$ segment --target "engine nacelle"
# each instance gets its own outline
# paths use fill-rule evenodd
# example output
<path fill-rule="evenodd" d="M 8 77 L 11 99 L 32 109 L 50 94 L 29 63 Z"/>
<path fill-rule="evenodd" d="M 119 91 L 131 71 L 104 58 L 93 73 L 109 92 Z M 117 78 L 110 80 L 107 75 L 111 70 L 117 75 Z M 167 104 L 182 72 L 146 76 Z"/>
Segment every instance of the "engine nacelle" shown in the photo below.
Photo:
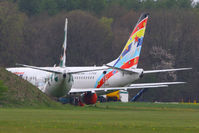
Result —
<path fill-rule="evenodd" d="M 84 103 L 88 105 L 91 104 L 95 104 L 97 101 L 97 94 L 96 93 L 86 92 L 88 93 L 84 93 L 82 99 Z"/>

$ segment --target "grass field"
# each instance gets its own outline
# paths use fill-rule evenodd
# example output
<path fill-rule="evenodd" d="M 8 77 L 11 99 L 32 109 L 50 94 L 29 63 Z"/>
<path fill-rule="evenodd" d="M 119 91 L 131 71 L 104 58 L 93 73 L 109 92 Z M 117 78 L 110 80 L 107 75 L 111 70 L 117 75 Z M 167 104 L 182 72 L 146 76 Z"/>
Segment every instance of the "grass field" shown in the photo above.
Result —
<path fill-rule="evenodd" d="M 59 109 L 51 108 L 36 109 L 28 108 L 25 109 L 21 108 L 0 108 L 0 132 L 3 133 L 23 132 L 26 133 L 36 132 L 38 133 L 43 132 L 54 133 L 63 132 L 74 133 L 78 132 L 85 133 L 99 133 L 108 132 L 119 133 L 123 132 L 136 133 L 194 133 L 199 132 L 199 104 L 165 104 L 161 103 L 157 104 L 151 103 L 99 103 L 95 106 L 75 107 L 77 106 L 64 105 L 64 107 Z"/>

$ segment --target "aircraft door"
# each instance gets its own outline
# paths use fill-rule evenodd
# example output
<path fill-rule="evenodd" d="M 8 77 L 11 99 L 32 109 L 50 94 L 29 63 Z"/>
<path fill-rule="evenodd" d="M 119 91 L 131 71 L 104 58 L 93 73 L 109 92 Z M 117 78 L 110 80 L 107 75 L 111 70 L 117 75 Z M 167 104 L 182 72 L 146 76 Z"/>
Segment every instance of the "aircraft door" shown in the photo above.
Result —
<path fill-rule="evenodd" d="M 103 75 L 104 85 L 103 87 L 106 88 L 104 87 L 109 87 L 109 84 L 108 79 L 106 73 L 107 75 L 107 71 L 103 71 L 104 77 Z"/>

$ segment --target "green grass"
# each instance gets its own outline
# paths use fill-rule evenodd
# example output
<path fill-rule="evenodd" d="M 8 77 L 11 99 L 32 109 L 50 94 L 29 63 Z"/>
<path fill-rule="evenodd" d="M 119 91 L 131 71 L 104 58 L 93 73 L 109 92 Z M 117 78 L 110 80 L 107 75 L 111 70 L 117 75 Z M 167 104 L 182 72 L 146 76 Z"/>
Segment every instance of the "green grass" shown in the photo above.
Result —
<path fill-rule="evenodd" d="M 20 132 L 24 133 L 29 132 L 38 132 L 36 133 L 45 132 L 51 133 L 65 132 L 69 132 L 77 133 L 75 132 L 88 133 L 92 132 L 94 133 L 111 132 L 118 133 L 125 132 L 134 133 L 132 132 L 139 133 L 192 133 L 199 132 L 199 104 L 163 104 L 141 103 L 100 103 L 95 106 L 91 106 L 79 107 L 67 105 L 59 109 L 55 108 L 33 109 L 0 108 L 0 132 L 4 133 L 9 132 Z"/>
<path fill-rule="evenodd" d="M 5 68 L 0 67 L 0 108 L 1 106 L 6 107 L 34 107 L 39 107 L 43 106 L 44 108 L 47 107 L 57 107 L 62 105 L 58 103 L 49 98 L 48 96 L 43 93 L 37 88 L 31 84 L 20 77 L 7 71 Z"/>

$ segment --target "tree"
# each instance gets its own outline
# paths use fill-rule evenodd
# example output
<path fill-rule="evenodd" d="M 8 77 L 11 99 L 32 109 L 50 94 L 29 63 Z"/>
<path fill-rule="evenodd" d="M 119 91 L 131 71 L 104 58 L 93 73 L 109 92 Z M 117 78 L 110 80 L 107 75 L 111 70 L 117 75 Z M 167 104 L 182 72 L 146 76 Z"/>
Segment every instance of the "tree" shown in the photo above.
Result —
<path fill-rule="evenodd" d="M 4 82 L 0 80 L 0 99 L 1 101 L 4 97 L 4 94 L 8 89 L 9 88 L 2 83 Z"/>
<path fill-rule="evenodd" d="M 55 15 L 58 11 L 58 6 L 56 1 L 54 0 L 43 0 L 41 4 L 42 6 L 42 11 L 47 11 L 49 15 Z"/>
<path fill-rule="evenodd" d="M 23 33 L 24 23 L 26 19 L 26 16 L 22 13 L 17 10 L 17 8 L 16 4 L 14 4 L 7 2 L 0 2 L 0 37 L 1 35 L 0 42 L 0 64 L 4 66 L 14 65 L 16 62 L 20 60 L 23 44 Z"/>
<path fill-rule="evenodd" d="M 42 65 L 46 66 L 53 65 L 56 63 L 58 64 L 64 37 L 64 28 L 65 18 L 68 17 L 68 25 L 67 58 L 67 64 L 74 65 L 91 65 L 100 63 L 101 64 L 104 59 L 105 64 L 109 59 L 103 57 L 108 54 L 111 50 L 111 46 L 112 36 L 111 29 L 106 27 L 110 27 L 110 20 L 107 18 L 108 22 L 104 21 L 101 21 L 97 18 L 86 12 L 80 11 L 73 11 L 68 13 L 61 13 L 51 17 L 46 14 L 32 18 L 32 20 L 26 25 L 27 29 L 25 32 L 26 34 L 25 38 L 25 42 L 28 46 L 30 51 L 27 56 L 32 58 L 31 64 Z M 104 56 L 96 56 L 103 51 Z M 40 61 L 35 57 L 40 56 Z M 47 59 L 46 57 L 50 55 Z"/>
<path fill-rule="evenodd" d="M 80 7 L 80 0 L 56 0 L 58 7 L 59 10 L 64 10 L 69 11 L 77 9 L 81 8 Z"/>
<path fill-rule="evenodd" d="M 18 4 L 20 11 L 24 12 L 28 15 L 30 16 L 38 14 L 42 11 L 42 3 L 41 5 L 42 1 L 43 0 L 19 0 Z"/>
<path fill-rule="evenodd" d="M 112 4 L 108 6 L 106 6 L 106 8 L 102 11 L 101 16 L 105 16 L 109 18 L 113 18 L 115 20 L 118 19 L 123 16 L 127 13 L 127 10 L 123 7 L 117 4 Z M 116 21 L 112 22 L 114 23 Z"/>
<path fill-rule="evenodd" d="M 181 8 L 192 8 L 192 4 L 194 2 L 191 0 L 178 0 L 177 3 L 178 1 L 178 6 Z"/>
<path fill-rule="evenodd" d="M 68 53 L 67 53 L 69 60 L 69 64 L 76 65 L 80 64 L 83 65 L 91 65 L 95 64 L 98 65 L 110 61 L 109 58 L 105 58 L 109 54 L 112 49 L 111 50 L 111 45 L 112 37 L 109 29 L 106 29 L 106 25 L 102 23 L 95 17 L 88 13 L 80 11 L 75 11 L 71 12 L 67 15 L 69 19 L 68 40 Z M 103 51 L 103 56 L 100 56 L 100 52 L 101 54 Z M 72 56 L 75 52 L 76 56 Z"/>
<path fill-rule="evenodd" d="M 100 14 L 102 11 L 102 9 L 103 11 L 106 5 L 106 0 L 91 0 L 91 5 L 90 10 L 97 14 Z"/>
<path fill-rule="evenodd" d="M 152 9 L 156 8 L 156 2 L 153 0 L 143 0 L 142 3 L 142 8 L 145 9 Z"/>

